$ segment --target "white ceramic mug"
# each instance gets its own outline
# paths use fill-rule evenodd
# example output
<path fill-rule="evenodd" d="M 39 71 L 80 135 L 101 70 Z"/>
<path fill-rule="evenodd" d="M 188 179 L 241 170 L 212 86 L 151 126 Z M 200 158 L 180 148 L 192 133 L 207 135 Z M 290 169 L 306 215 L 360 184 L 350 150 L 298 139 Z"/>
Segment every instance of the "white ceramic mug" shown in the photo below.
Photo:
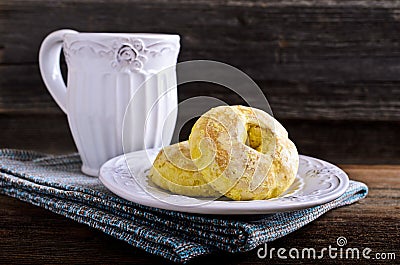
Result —
<path fill-rule="evenodd" d="M 155 135 L 145 143 L 141 141 L 137 141 L 129 146 L 130 150 L 123 149 L 122 142 L 122 128 L 125 111 L 131 98 L 144 81 L 152 77 L 157 76 L 156 80 L 147 84 L 144 91 L 140 95 L 140 103 L 130 107 L 135 114 L 134 122 L 128 132 L 134 139 L 144 138 L 143 131 L 146 121 L 146 114 L 155 103 L 160 104 L 163 111 L 158 111 L 151 126 L 159 127 L 164 125 L 167 116 L 177 107 L 177 94 L 175 66 L 180 48 L 179 35 L 139 33 L 126 34 L 114 33 L 81 33 L 71 30 L 59 30 L 48 35 L 42 43 L 39 54 L 39 64 L 42 77 L 49 91 L 62 110 L 67 114 L 70 128 L 76 145 L 83 163 L 82 171 L 88 175 L 97 176 L 101 165 L 109 159 L 125 152 L 140 150 L 146 147 L 159 147 L 172 139 L 173 132 Z M 67 64 L 68 72 L 67 87 L 64 83 L 60 69 L 60 50 L 63 49 Z M 167 127 L 174 128 L 176 120 L 169 117 Z M 174 69 L 160 74 L 154 75 L 167 68 Z M 163 137 L 163 140 L 157 139 Z"/>

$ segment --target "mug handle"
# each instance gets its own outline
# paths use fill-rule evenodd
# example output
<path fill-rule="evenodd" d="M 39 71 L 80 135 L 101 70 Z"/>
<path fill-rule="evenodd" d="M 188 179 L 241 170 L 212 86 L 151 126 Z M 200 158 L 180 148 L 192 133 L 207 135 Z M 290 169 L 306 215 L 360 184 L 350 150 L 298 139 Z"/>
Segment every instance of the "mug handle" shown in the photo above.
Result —
<path fill-rule="evenodd" d="M 63 112 L 67 114 L 66 103 L 66 95 L 67 89 L 65 84 L 63 80 L 60 68 L 60 55 L 62 47 L 64 35 L 68 33 L 72 33 L 77 34 L 77 31 L 66 29 L 53 32 L 46 37 L 42 43 L 40 48 L 39 55 L 39 65 L 42 78 L 48 90 Z"/>

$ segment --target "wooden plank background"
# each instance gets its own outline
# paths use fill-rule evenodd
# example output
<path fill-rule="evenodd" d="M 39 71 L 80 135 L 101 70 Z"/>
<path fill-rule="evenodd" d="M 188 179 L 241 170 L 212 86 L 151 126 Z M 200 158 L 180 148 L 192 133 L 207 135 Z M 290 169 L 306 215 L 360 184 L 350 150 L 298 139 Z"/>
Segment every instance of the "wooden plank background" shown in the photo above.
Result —
<path fill-rule="evenodd" d="M 0 147 L 35 149 L 46 152 L 63 153 L 75 150 L 66 119 L 45 88 L 40 76 L 37 57 L 40 44 L 46 35 L 57 29 L 70 28 L 82 31 L 115 32 L 159 32 L 180 34 L 182 47 L 179 60 L 208 59 L 219 61 L 238 67 L 255 80 L 267 96 L 275 115 L 286 127 L 302 153 L 330 160 L 336 163 L 400 163 L 400 46 L 400 1 L 341 1 L 337 0 L 267 1 L 229 1 L 215 0 L 165 1 L 126 0 L 106 1 L 95 0 L 73 1 L 52 1 L 36 0 L 24 1 L 0 0 Z M 183 100 L 192 96 L 205 94 L 221 98 L 232 104 L 237 103 L 237 96 L 221 88 L 204 84 L 181 90 L 179 97 Z M 182 137 L 187 137 L 187 131 L 182 131 Z"/>

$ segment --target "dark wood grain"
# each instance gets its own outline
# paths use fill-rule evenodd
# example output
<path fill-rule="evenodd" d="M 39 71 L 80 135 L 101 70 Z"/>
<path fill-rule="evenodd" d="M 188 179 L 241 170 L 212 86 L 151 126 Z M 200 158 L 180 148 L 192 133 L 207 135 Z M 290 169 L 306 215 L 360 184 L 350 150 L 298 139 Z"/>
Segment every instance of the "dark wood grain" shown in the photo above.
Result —
<path fill-rule="evenodd" d="M 68 126 L 66 115 L 49 115 L 45 116 L 36 114 L 26 115 L 4 115 L 0 115 L 0 144 L 1 148 L 28 149 L 42 152 L 59 154 L 66 153 L 77 152 Z"/>
<path fill-rule="evenodd" d="M 66 264 L 154 264 L 167 263 L 163 259 L 153 256 L 86 226 L 77 223 L 42 209 L 6 196 L 0 196 L 0 259 L 2 263 L 9 264 L 61 263 Z M 367 198 L 352 205 L 333 210 L 323 216 L 312 223 L 285 237 L 267 245 L 271 248 L 296 248 L 313 247 L 319 249 L 331 245 L 336 247 L 336 239 L 340 236 L 347 237 L 347 247 L 372 248 L 372 253 L 383 252 L 395 252 L 398 260 L 400 253 L 400 225 L 400 179 L 398 175 L 400 166 L 373 166 L 349 165 L 343 167 L 352 179 L 363 181 L 371 188 Z M 282 260 L 276 259 L 258 259 L 256 250 L 240 254 L 221 254 L 195 259 L 191 264 L 283 264 Z M 315 264 L 323 262 L 325 264 L 338 264 L 349 263 L 354 264 L 367 263 L 367 260 L 354 260 L 332 259 L 326 257 L 322 260 L 284 260 L 290 264 Z M 394 260 L 386 260 L 383 264 L 395 264 Z"/>
<path fill-rule="evenodd" d="M 398 163 L 400 155 L 397 139 L 400 117 L 400 38 L 399 1 L 356 0 L 352 1 L 329 0 L 281 1 L 244 1 L 182 0 L 162 1 L 126 0 L 104 1 L 93 0 L 75 1 L 71 0 L 53 1 L 44 0 L 24 1 L 2 0 L 0 4 L 0 113 L 3 123 L 0 144 L 4 147 L 31 148 L 54 152 L 62 152 L 74 149 L 65 118 L 44 87 L 38 68 L 38 51 L 41 42 L 48 33 L 61 28 L 71 28 L 83 31 L 108 32 L 160 32 L 180 34 L 182 47 L 179 60 L 206 59 L 221 61 L 237 67 L 254 79 L 266 95 L 277 118 L 287 125 L 294 139 L 302 152 L 337 162 L 348 163 Z M 202 84 L 179 87 L 180 101 L 198 95 L 207 95 L 220 98 L 230 104 L 241 103 L 240 97 L 219 87 Z M 40 145 L 37 139 L 49 139 L 51 144 Z"/>
<path fill-rule="evenodd" d="M 257 83 L 267 97 L 275 116 L 279 119 L 341 120 L 378 121 L 400 121 L 400 82 L 359 82 L 341 83 L 272 81 L 258 80 Z M 0 114 L 21 114 L 26 113 L 49 114 L 61 114 L 62 112 L 51 97 L 41 79 L 38 64 L 24 65 L 0 65 Z M 207 83 L 193 83 L 179 86 L 179 102 L 197 96 L 209 96 L 218 98 L 229 104 L 242 104 L 243 100 L 232 91 L 224 87 Z M 198 107 L 194 104 L 193 108 Z"/>
<path fill-rule="evenodd" d="M 372 124 L 368 122 L 341 122 L 302 120 L 282 120 L 283 125 L 287 128 L 289 135 L 296 145 L 300 153 L 328 160 L 334 163 L 380 163 L 399 164 L 400 146 L 398 142 L 400 131 L 400 122 L 376 122 Z M 9 148 L 30 149 L 50 153 L 63 153 L 76 152 L 72 137 L 69 130 L 66 115 L 49 115 L 44 118 L 41 114 L 21 115 L 2 115 L 0 117 L 0 148 Z M 187 140 L 192 123 L 188 122 L 180 131 L 180 140 Z"/>
<path fill-rule="evenodd" d="M 182 35 L 182 48 L 179 61 L 195 59 L 209 59 L 225 62 L 241 69 L 257 81 L 270 100 L 278 118 L 304 119 L 369 120 L 400 120 L 399 86 L 400 78 L 400 40 L 398 36 L 400 25 L 398 18 L 400 3 L 396 1 L 300 1 L 267 1 L 192 1 L 88 1 L 10 1 L 0 2 L 0 73 L 1 79 L 0 112 L 29 112 L 58 111 L 43 87 L 37 65 L 37 56 L 40 43 L 49 32 L 61 28 L 73 28 L 83 31 L 97 31 L 136 32 L 140 31 L 176 33 Z M 190 97 L 192 93 L 184 92 L 182 98 Z M 227 99 L 234 101 L 235 97 L 228 94 Z M 219 93 L 211 90 L 211 97 Z"/>
<path fill-rule="evenodd" d="M 341 1 L 335 0 L 315 2 L 311 1 L 270 1 L 266 3 L 262 1 L 160 1 L 94 1 L 90 0 L 82 1 L 19 1 L 3 0 L 0 5 L 1 11 L 0 20 L 3 26 L 0 33 L 2 52 L 1 63 L 5 64 L 37 62 L 37 52 L 41 41 L 50 31 L 61 28 L 75 28 L 82 31 L 153 32 L 172 32 L 182 35 L 182 60 L 195 59 L 211 59 L 225 62 L 241 68 L 256 80 L 331 80 L 342 81 L 375 80 L 399 80 L 398 64 L 400 53 L 400 43 L 397 33 L 400 28 L 397 16 L 400 6 L 399 2 L 382 1 L 380 5 L 368 5 L 369 1 Z"/>

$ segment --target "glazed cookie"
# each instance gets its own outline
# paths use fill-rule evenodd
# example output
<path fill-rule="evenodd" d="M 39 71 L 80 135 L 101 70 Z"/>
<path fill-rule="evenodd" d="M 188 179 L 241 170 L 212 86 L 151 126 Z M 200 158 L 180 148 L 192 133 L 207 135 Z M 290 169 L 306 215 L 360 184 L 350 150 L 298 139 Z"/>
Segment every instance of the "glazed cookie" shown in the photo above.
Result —
<path fill-rule="evenodd" d="M 149 178 L 158 186 L 173 193 L 182 195 L 198 197 L 219 197 L 222 195 L 215 191 L 203 178 L 202 174 L 198 172 L 197 168 L 190 158 L 190 155 L 188 141 L 183 142 L 165 147 L 160 151 L 155 160 L 149 174 Z"/>
<path fill-rule="evenodd" d="M 241 106 L 220 106 L 212 109 L 199 118 L 192 129 L 189 139 L 190 154 L 193 161 L 206 181 L 217 191 L 234 200 L 248 200 L 273 198 L 284 192 L 293 182 L 297 172 L 299 160 L 297 150 L 293 142 L 289 140 L 287 131 L 278 121 L 268 114 L 258 109 Z"/>

